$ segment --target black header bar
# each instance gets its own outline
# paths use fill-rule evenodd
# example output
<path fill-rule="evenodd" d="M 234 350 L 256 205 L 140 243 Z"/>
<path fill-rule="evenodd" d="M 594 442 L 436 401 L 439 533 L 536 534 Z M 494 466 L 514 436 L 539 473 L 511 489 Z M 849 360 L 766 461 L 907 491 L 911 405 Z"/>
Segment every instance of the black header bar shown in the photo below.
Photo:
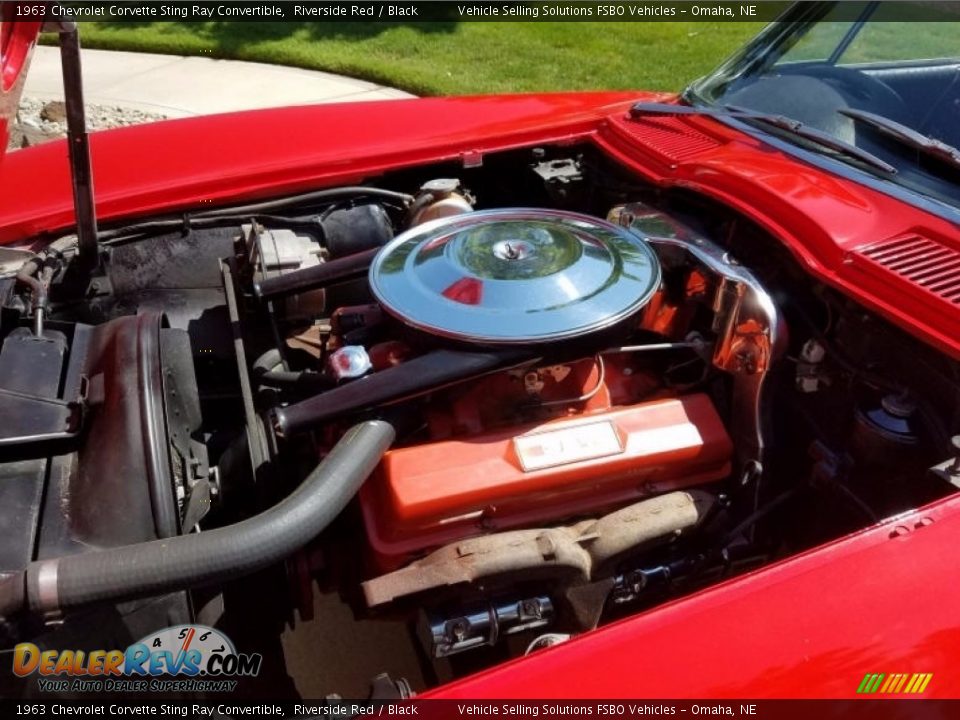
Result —
<path fill-rule="evenodd" d="M 49 13 L 49 18 L 81 21 L 119 22 L 171 21 L 175 22 L 236 21 L 309 22 L 431 22 L 470 21 L 487 22 L 510 21 L 537 22 L 648 22 L 655 21 L 764 22 L 775 20 L 792 3 L 778 0 L 747 2 L 720 0 L 592 0 L 358 0 L 353 2 L 316 0 L 193 0 L 87 0 L 59 2 L 1 0 L 15 5 L 14 19 L 35 20 Z M 960 20 L 957 3 L 886 2 L 885 19 L 898 22 Z M 862 2 L 841 2 L 838 14 L 830 19 L 855 21 L 863 10 Z"/>
<path fill-rule="evenodd" d="M 958 717 L 960 701 L 912 700 L 810 700 L 796 701 L 774 700 L 557 700 L 405 700 L 385 701 L 237 700 L 227 696 L 217 700 L 107 699 L 72 700 L 34 699 L 24 701 L 0 700 L 0 712 L 5 719 L 96 718 L 120 717 L 131 718 L 215 718 L 219 720 L 243 718 L 311 718 L 315 720 L 411 720 L 485 720 L 505 716 L 553 720 L 616 719 L 646 720 L 657 718 L 727 717 L 743 720 L 808 720 L 812 718 L 842 718 L 846 720 L 936 720 Z"/>

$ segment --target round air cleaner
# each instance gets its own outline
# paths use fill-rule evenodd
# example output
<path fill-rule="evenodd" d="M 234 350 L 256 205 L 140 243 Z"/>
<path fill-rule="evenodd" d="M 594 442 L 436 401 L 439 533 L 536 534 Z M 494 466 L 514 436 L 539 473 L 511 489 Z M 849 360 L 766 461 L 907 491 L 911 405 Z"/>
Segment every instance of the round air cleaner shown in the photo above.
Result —
<path fill-rule="evenodd" d="M 379 252 L 370 268 L 369 281 L 373 294 L 385 310 L 408 325 L 433 334 L 464 341 L 491 344 L 518 344 L 565 339 L 605 329 L 625 320 L 645 305 L 660 284 L 660 265 L 654 252 L 642 239 L 617 226 L 586 215 L 542 209 L 500 209 L 475 212 L 425 223 L 398 236 Z"/>

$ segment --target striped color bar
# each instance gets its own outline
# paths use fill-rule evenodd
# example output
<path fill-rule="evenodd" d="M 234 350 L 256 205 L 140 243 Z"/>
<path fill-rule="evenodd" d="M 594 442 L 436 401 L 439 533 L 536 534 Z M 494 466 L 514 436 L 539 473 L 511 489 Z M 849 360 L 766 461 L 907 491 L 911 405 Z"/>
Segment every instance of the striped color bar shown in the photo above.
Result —
<path fill-rule="evenodd" d="M 856 690 L 857 694 L 919 694 L 925 692 L 933 676 L 933 673 L 867 673 Z"/>

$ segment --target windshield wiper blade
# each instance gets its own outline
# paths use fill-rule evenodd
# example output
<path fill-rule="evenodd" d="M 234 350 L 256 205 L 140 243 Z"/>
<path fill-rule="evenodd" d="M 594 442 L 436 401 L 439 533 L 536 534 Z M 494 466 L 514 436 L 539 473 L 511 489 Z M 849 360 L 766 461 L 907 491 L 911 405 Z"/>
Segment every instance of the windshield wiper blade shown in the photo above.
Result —
<path fill-rule="evenodd" d="M 898 122 L 877 114 L 861 110 L 848 108 L 838 110 L 839 113 L 870 126 L 882 134 L 897 141 L 907 147 L 944 162 L 956 168 L 960 168 L 960 149 L 916 131 Z"/>
<path fill-rule="evenodd" d="M 783 115 L 763 113 L 735 106 L 713 106 L 709 107 L 640 102 L 631 107 L 630 116 L 635 119 L 648 115 L 697 115 L 718 118 L 727 118 L 749 122 L 758 122 L 771 126 L 838 153 L 853 158 L 887 174 L 893 175 L 898 172 L 896 167 L 866 151 L 825 132 Z"/>

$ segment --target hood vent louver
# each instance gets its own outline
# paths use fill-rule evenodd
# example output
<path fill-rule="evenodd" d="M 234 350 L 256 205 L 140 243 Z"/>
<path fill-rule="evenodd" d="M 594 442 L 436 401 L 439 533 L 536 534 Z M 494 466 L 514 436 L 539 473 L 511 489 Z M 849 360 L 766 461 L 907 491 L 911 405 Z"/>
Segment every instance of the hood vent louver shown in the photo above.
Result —
<path fill-rule="evenodd" d="M 671 164 L 686 161 L 722 145 L 720 141 L 694 129 L 685 120 L 675 117 L 644 117 L 632 119 L 625 125 L 629 135 Z"/>
<path fill-rule="evenodd" d="M 916 234 L 911 234 L 880 242 L 857 251 L 861 257 L 908 281 L 936 297 L 954 304 L 960 304 L 960 251 L 953 249 L 938 241 Z"/>

